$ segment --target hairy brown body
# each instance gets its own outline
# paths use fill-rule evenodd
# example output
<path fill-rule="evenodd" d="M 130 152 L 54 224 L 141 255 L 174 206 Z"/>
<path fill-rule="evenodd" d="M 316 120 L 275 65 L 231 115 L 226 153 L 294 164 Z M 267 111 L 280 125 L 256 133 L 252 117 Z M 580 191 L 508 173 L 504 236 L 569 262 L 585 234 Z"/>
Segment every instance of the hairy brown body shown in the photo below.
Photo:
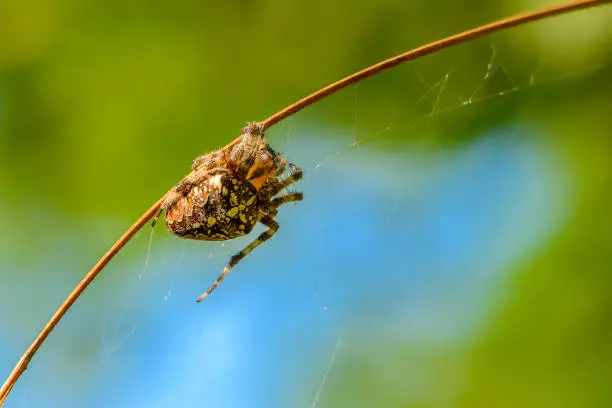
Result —
<path fill-rule="evenodd" d="M 217 280 L 199 300 L 211 293 L 231 269 L 236 264 L 256 247 L 273 236 L 280 226 L 273 220 L 277 213 L 277 208 L 284 203 L 303 200 L 302 193 L 279 194 L 284 189 L 301 178 L 302 174 L 301 170 L 284 159 L 281 154 L 276 153 L 264 140 L 263 127 L 255 122 L 244 128 L 240 138 L 236 142 L 209 154 L 197 157 L 193 164 L 193 173 L 178 184 L 168 193 L 154 222 L 164 209 L 166 225 L 173 234 L 183 238 L 214 241 L 229 240 L 249 233 L 259 221 L 269 228 L 244 249 L 232 257 Z"/>

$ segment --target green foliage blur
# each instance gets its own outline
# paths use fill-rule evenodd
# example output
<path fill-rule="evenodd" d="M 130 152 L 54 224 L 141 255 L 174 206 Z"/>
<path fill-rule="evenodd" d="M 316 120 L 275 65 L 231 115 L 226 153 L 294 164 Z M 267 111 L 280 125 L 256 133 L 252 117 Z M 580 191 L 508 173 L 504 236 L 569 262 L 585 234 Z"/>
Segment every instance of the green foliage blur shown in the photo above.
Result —
<path fill-rule="evenodd" d="M 93 260 L 136 217 L 189 170 L 192 158 L 233 140 L 246 121 L 260 120 L 318 88 L 366 66 L 419 45 L 515 13 L 542 6 L 541 2 L 428 1 L 297 1 L 173 2 L 4 0 L 0 2 L 0 161 L 1 257 L 18 265 L 45 261 L 47 243 L 90 216 L 116 220 L 112 227 L 82 233 Z M 410 137 L 427 134 L 421 144 L 430 149 L 450 149 L 491 129 L 514 123 L 531 123 L 548 130 L 541 143 L 553 143 L 568 167 L 563 169 L 575 183 L 571 213 L 560 231 L 519 264 L 491 297 L 499 299 L 487 312 L 488 324 L 475 330 L 469 344 L 439 353 L 434 347 L 417 350 L 377 338 L 385 352 L 368 353 L 358 350 L 334 366 L 335 377 L 326 390 L 330 407 L 354 400 L 353 406 L 460 407 L 612 407 L 612 130 L 612 7 L 606 6 L 515 29 L 447 51 L 375 77 L 296 115 L 290 126 L 353 127 L 356 115 L 362 132 L 368 134 L 399 120 L 398 130 L 367 142 L 368 147 L 384 151 L 411 143 Z M 404 368 L 422 365 L 423 377 L 413 382 L 414 392 L 392 387 L 396 379 L 400 385 Z M 52 221 L 31 215 L 42 205 L 63 215 Z M 282 140 L 284 132 L 270 131 L 272 140 Z M 321 133 L 322 140 L 334 137 L 332 132 Z M 481 102 L 462 106 L 470 97 Z M 78 278 L 82 270 L 64 272 Z"/>

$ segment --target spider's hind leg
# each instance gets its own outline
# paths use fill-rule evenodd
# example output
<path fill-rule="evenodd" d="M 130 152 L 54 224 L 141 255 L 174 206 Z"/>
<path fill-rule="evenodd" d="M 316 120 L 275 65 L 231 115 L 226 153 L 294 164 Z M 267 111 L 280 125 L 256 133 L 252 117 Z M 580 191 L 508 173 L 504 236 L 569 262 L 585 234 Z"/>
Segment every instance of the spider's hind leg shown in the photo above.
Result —
<path fill-rule="evenodd" d="M 177 202 L 183 195 L 176 191 L 174 188 L 167 193 L 158 210 L 154 216 L 151 223 L 151 227 L 154 228 L 162 213 L 166 209 L 170 206 Z"/>
<path fill-rule="evenodd" d="M 260 234 L 257 238 L 246 247 L 236 254 L 231 257 L 230 262 L 226 265 L 221 274 L 205 293 L 202 294 L 196 301 L 200 302 L 213 292 L 222 281 L 237 263 L 239 262 L 254 249 L 272 237 L 279 229 L 279 224 L 269 215 L 264 215 L 260 220 L 260 222 L 269 228 L 269 229 Z"/>

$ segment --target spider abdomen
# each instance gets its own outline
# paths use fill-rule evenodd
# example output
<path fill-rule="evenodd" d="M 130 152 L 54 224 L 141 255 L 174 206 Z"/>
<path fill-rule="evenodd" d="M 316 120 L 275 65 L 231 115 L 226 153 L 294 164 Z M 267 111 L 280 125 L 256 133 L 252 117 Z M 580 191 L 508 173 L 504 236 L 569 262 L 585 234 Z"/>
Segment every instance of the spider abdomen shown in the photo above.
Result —
<path fill-rule="evenodd" d="M 233 177 L 230 173 L 216 173 L 205 178 L 191 187 L 187 193 L 166 209 L 166 223 L 171 232 L 180 237 L 192 239 L 218 241 L 232 239 L 249 233 L 259 220 L 260 214 L 257 190 L 250 182 Z"/>

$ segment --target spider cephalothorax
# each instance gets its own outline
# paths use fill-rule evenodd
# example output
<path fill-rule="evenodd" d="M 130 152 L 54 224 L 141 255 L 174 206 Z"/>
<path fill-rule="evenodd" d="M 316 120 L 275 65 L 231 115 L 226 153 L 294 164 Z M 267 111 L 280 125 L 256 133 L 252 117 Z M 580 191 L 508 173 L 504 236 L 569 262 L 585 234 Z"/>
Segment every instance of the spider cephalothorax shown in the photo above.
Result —
<path fill-rule="evenodd" d="M 164 209 L 166 224 L 172 233 L 180 237 L 201 240 L 227 240 L 248 234 L 259 221 L 269 228 L 244 249 L 232 257 L 229 263 L 215 283 L 198 299 L 200 301 L 214 290 L 233 266 L 256 247 L 274 235 L 280 226 L 273 218 L 277 213 L 277 208 L 284 203 L 303 200 L 302 193 L 293 193 L 279 194 L 283 190 L 301 178 L 302 171 L 273 150 L 264 140 L 263 127 L 257 123 L 251 123 L 244 128 L 240 138 L 223 148 L 211 153 L 196 158 L 192 166 L 194 171 L 179 183 L 168 193 L 154 222 Z"/>

